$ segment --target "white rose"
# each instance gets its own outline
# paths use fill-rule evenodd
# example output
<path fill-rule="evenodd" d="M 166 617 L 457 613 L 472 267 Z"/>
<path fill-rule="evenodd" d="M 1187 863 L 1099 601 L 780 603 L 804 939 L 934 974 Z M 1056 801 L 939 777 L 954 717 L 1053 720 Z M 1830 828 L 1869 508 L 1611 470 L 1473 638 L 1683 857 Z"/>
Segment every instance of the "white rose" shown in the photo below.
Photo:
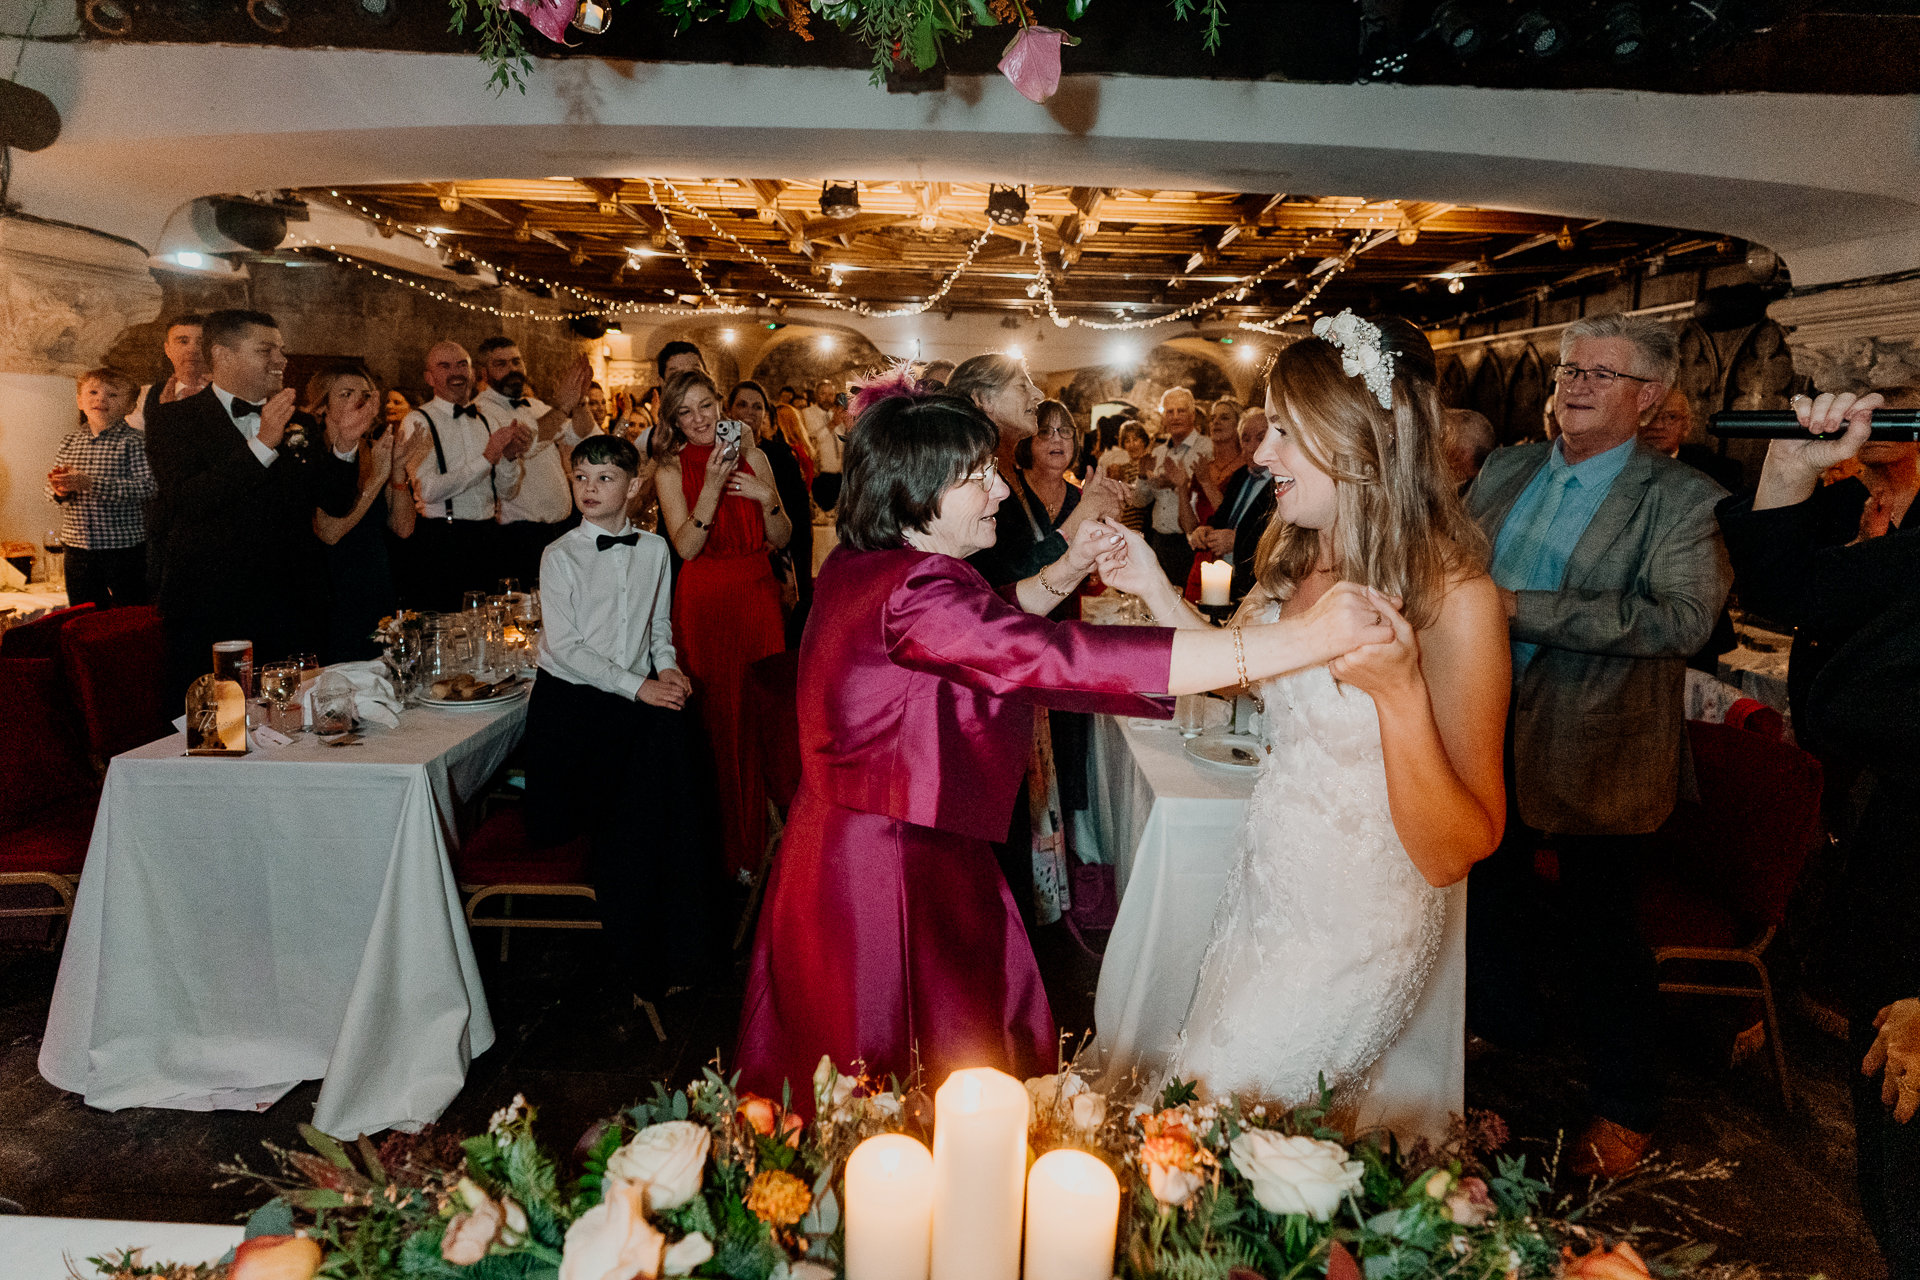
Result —
<path fill-rule="evenodd" d="M 699 1193 L 712 1136 L 704 1125 L 686 1121 L 670 1121 L 646 1127 L 607 1161 L 607 1176 L 646 1185 L 650 1206 L 656 1211 L 670 1210 L 686 1204 Z"/>
<path fill-rule="evenodd" d="M 703 1233 L 693 1232 L 674 1244 L 665 1251 L 662 1266 L 664 1275 L 670 1277 L 689 1275 L 694 1269 L 712 1258 L 714 1254 L 713 1246 Z"/>
<path fill-rule="evenodd" d="M 1072 1124 L 1080 1130 L 1089 1132 L 1098 1128 L 1106 1121 L 1107 1101 L 1103 1094 L 1089 1090 L 1076 1095 L 1070 1100 Z"/>
<path fill-rule="evenodd" d="M 1329 1219 L 1343 1196 L 1359 1187 L 1364 1164 L 1346 1159 L 1347 1152 L 1336 1143 L 1303 1137 L 1289 1137 L 1262 1130 L 1247 1130 L 1231 1143 L 1230 1150 L 1235 1165 L 1252 1184 L 1256 1200 L 1270 1212 L 1278 1214 L 1306 1214 L 1323 1223 Z"/>
<path fill-rule="evenodd" d="M 903 1114 L 903 1101 L 896 1093 L 889 1092 L 875 1095 L 868 1100 L 877 1115 L 887 1119 L 897 1119 Z"/>
<path fill-rule="evenodd" d="M 1176 1206 L 1184 1204 L 1206 1184 L 1206 1178 L 1197 1170 L 1184 1170 L 1156 1163 L 1148 1163 L 1143 1166 L 1152 1195 L 1162 1204 Z"/>
<path fill-rule="evenodd" d="M 622 1180 L 609 1179 L 602 1202 L 585 1213 L 570 1226 L 565 1236 L 559 1280 L 633 1280 L 641 1276 L 659 1276 L 666 1239 L 645 1218 L 646 1187 Z"/>

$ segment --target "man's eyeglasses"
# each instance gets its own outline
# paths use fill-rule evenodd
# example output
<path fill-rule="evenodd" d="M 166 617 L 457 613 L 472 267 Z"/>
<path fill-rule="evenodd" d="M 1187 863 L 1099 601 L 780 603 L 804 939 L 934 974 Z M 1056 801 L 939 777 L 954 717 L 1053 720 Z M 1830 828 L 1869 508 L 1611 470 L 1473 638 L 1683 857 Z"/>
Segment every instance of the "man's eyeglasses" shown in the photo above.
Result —
<path fill-rule="evenodd" d="M 981 471 L 963 477 L 963 481 L 976 483 L 980 485 L 984 491 L 990 495 L 999 478 L 997 459 L 988 461 Z"/>
<path fill-rule="evenodd" d="M 1596 387 L 1603 388 L 1609 387 L 1617 380 L 1623 379 L 1639 383 L 1649 383 L 1657 380 L 1618 372 L 1604 368 L 1585 368 L 1572 364 L 1562 363 L 1553 366 L 1551 372 L 1555 381 L 1562 385 L 1571 386 L 1584 378 Z"/>

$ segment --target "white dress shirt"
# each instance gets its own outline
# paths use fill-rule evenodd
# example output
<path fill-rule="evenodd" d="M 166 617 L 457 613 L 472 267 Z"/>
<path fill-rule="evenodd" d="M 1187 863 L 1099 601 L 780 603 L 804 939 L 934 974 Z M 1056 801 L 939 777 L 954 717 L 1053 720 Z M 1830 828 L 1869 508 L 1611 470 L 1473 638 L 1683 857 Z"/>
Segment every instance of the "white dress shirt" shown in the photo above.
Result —
<path fill-rule="evenodd" d="M 1195 429 L 1179 443 L 1168 441 L 1156 446 L 1151 453 L 1149 463 L 1143 466 L 1143 485 L 1148 475 L 1158 475 L 1164 461 L 1170 458 L 1191 477 L 1200 461 L 1212 457 L 1212 440 Z M 1179 515 L 1179 494 L 1170 487 L 1150 486 L 1153 492 L 1152 528 L 1160 534 L 1179 534 L 1181 530 Z"/>
<path fill-rule="evenodd" d="M 600 551 L 597 539 L 606 531 L 585 521 L 550 543 L 542 556 L 540 573 L 542 628 L 538 652 L 538 667 L 560 678 L 633 699 L 650 672 L 680 668 L 672 640 L 670 581 L 666 540 L 629 523 L 622 525 L 621 536 L 639 532 L 636 546 L 614 545 Z"/>
<path fill-rule="evenodd" d="M 437 397 L 408 415 L 402 424 L 402 443 L 412 447 L 421 435 L 427 435 L 411 471 L 418 513 L 425 518 L 451 518 L 465 520 L 494 520 L 499 500 L 516 496 L 523 476 L 520 462 L 505 459 L 489 464 L 484 452 L 491 434 L 505 423 L 492 423 L 483 409 L 479 417 L 453 417 L 454 405 Z M 432 442 L 429 423 L 436 429 L 445 455 L 444 474 Z"/>
<path fill-rule="evenodd" d="M 495 428 L 513 420 L 523 423 L 537 437 L 520 461 L 522 472 L 519 488 L 513 496 L 501 494 L 498 519 L 503 524 L 524 521 L 554 523 L 567 519 L 574 509 L 567 466 L 573 449 L 582 440 L 571 419 L 554 440 L 538 440 L 538 423 L 552 408 L 535 397 L 523 397 L 528 403 L 517 408 L 497 389 L 488 386 L 474 400 Z"/>
<path fill-rule="evenodd" d="M 831 410 L 815 405 L 801 411 L 808 438 L 813 446 L 817 471 L 821 473 L 840 473 L 843 468 L 843 442 L 833 429 L 833 415 Z"/>
<path fill-rule="evenodd" d="M 232 404 L 238 397 L 215 384 L 213 390 L 223 409 L 246 440 L 249 448 L 263 466 L 271 466 L 278 457 L 277 451 L 259 441 L 258 434 L 262 424 L 258 406 L 242 417 L 233 419 Z M 358 447 L 342 451 L 333 451 L 336 457 L 346 461 L 356 460 Z"/>

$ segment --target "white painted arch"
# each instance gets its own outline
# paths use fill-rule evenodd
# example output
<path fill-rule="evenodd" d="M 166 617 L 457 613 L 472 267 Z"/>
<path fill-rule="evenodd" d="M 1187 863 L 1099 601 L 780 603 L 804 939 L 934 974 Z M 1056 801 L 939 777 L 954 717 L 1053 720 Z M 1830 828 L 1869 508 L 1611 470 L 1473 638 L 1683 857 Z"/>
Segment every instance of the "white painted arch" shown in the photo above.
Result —
<path fill-rule="evenodd" d="M 1902 270 L 1920 263 L 1920 112 L 1913 98 L 1526 91 L 1069 76 L 1052 104 L 1033 106 L 998 78 L 953 78 L 943 93 L 894 96 L 868 86 L 864 72 L 576 61 L 537 63 L 525 94 L 492 95 L 473 58 L 359 51 L 79 43 L 27 47 L 20 80 L 52 97 L 65 121 L 60 141 L 42 153 L 16 153 L 13 195 L 29 213 L 97 228 L 152 247 L 169 212 L 196 195 L 294 185 L 555 175 L 781 176 L 1038 182 L 1338 194 L 1442 201 L 1721 231 L 1774 246 L 1802 286 Z"/>

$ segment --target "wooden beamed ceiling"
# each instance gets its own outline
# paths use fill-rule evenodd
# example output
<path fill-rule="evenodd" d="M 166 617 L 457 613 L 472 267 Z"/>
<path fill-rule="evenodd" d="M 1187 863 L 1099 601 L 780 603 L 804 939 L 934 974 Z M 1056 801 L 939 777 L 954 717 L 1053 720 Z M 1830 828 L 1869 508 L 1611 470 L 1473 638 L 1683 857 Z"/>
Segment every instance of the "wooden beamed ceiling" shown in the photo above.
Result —
<path fill-rule="evenodd" d="M 1040 303 L 1032 293 L 1036 231 L 1062 312 L 1109 320 L 1121 306 L 1142 317 L 1187 306 L 1284 259 L 1242 298 L 1227 297 L 1214 309 L 1229 317 L 1269 318 L 1297 302 L 1334 260 L 1357 248 L 1350 265 L 1315 299 L 1314 312 L 1349 306 L 1432 322 L 1504 301 L 1574 291 L 1659 252 L 1681 267 L 1722 261 L 1739 246 L 1713 234 L 1431 203 L 1285 193 L 1236 193 L 1043 186 L 1023 189 L 1029 214 L 1025 225 L 998 226 L 987 219 L 987 185 L 916 182 L 860 183 L 858 214 L 843 218 L 823 216 L 817 183 L 743 178 L 687 180 L 653 186 L 681 240 L 724 302 L 743 305 L 810 300 L 753 256 L 812 288 L 885 308 L 930 297 L 984 231 L 992 234 L 941 304 L 961 309 L 1027 311 Z M 310 201 L 377 218 L 487 263 L 612 299 L 651 302 L 701 293 L 674 246 L 644 179 L 552 178 L 309 189 L 297 193 Z"/>

